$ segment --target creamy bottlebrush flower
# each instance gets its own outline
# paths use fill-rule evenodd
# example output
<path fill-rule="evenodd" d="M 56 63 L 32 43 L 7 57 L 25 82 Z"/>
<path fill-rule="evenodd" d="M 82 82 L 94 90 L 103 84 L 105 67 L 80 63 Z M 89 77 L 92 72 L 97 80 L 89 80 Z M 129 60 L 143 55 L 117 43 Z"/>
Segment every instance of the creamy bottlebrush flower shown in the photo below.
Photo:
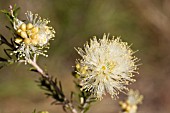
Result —
<path fill-rule="evenodd" d="M 119 103 L 122 109 L 123 113 L 137 113 L 137 110 L 138 106 L 137 105 L 142 103 L 143 97 L 143 95 L 140 95 L 139 91 L 135 90 L 137 91 L 135 91 L 131 89 L 128 94 L 128 99 L 124 102 L 120 101 Z"/>
<path fill-rule="evenodd" d="M 29 10 L 26 14 L 27 20 L 29 21 L 25 22 L 24 22 L 16 18 L 14 18 L 13 26 L 16 31 L 18 37 L 15 38 L 15 42 L 17 43 L 17 49 L 11 54 L 17 54 L 18 56 L 18 60 L 23 59 L 29 59 L 33 57 L 35 55 L 41 55 L 48 56 L 43 53 L 47 51 L 42 49 L 47 48 L 48 48 L 49 42 L 54 36 L 55 31 L 54 30 L 52 27 L 47 26 L 47 25 L 49 22 L 48 20 L 44 19 L 42 20 L 37 14 L 33 15 Z"/>
<path fill-rule="evenodd" d="M 106 36 L 104 33 L 103 39 L 101 39 L 97 40 L 95 36 L 92 41 L 91 39 L 89 45 L 88 43 L 84 45 L 84 50 L 80 48 L 77 49 L 78 54 L 82 57 L 82 59 L 77 61 L 76 63 L 77 73 L 80 77 L 80 85 L 82 86 L 82 90 L 89 91 L 91 92 L 93 96 L 98 98 L 101 99 L 106 92 L 110 94 L 112 98 L 116 98 L 119 93 L 128 90 L 126 86 L 130 83 L 135 81 L 135 80 L 131 78 L 134 76 L 133 73 L 137 73 L 137 67 L 136 62 L 139 60 L 134 56 L 133 55 L 134 53 L 127 44 L 126 42 L 122 42 L 118 36 L 118 38 L 108 39 L 109 35 Z"/>

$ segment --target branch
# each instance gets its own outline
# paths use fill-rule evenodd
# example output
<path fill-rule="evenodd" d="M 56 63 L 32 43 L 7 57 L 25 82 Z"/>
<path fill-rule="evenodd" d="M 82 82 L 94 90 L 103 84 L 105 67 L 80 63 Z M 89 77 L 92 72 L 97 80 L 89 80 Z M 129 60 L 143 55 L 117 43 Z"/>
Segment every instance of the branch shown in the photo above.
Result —
<path fill-rule="evenodd" d="M 63 93 L 60 81 L 58 86 L 57 81 L 57 79 L 53 79 L 53 77 L 51 77 L 40 68 L 35 61 L 34 59 L 34 61 L 30 59 L 27 60 L 29 64 L 33 66 L 36 70 L 36 72 L 38 72 L 41 76 L 40 80 L 38 81 L 40 84 L 41 88 L 49 92 L 45 93 L 47 96 L 51 96 L 57 101 L 55 101 L 51 104 L 58 104 L 63 105 L 64 112 L 65 110 L 66 112 L 66 108 L 71 109 L 69 110 L 73 113 L 78 113 L 76 109 L 74 107 L 71 101 L 68 100 Z"/>

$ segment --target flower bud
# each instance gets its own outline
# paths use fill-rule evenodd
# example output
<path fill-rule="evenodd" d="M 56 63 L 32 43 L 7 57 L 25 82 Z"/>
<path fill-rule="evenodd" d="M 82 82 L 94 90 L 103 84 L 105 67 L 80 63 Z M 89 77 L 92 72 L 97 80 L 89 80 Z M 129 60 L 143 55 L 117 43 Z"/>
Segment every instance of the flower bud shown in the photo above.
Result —
<path fill-rule="evenodd" d="M 30 38 L 33 39 L 38 39 L 39 35 L 37 34 L 33 34 L 33 36 L 32 34 Z"/>
<path fill-rule="evenodd" d="M 20 34 L 22 38 L 28 38 L 27 33 L 23 31 L 21 31 L 21 34 Z"/>
<path fill-rule="evenodd" d="M 24 23 L 22 24 L 21 24 L 20 28 L 22 31 L 26 31 L 26 24 Z"/>
<path fill-rule="evenodd" d="M 31 30 L 33 34 L 38 32 L 39 30 L 39 28 L 37 27 L 33 27 L 35 28 L 31 28 L 33 29 Z"/>
<path fill-rule="evenodd" d="M 19 29 L 17 31 L 18 36 L 19 35 L 21 35 L 21 31 L 23 30 Z"/>
<path fill-rule="evenodd" d="M 31 40 L 29 38 L 25 38 L 24 41 L 24 42 L 26 45 L 30 44 Z"/>
<path fill-rule="evenodd" d="M 29 22 L 26 26 L 26 29 L 29 30 L 33 28 L 33 25 L 30 23 Z"/>
<path fill-rule="evenodd" d="M 126 108 L 126 110 L 128 113 L 131 109 L 131 106 L 129 104 Z"/>
<path fill-rule="evenodd" d="M 132 108 L 134 111 L 137 111 L 137 105 L 133 105 Z"/>
<path fill-rule="evenodd" d="M 15 41 L 15 42 L 19 44 L 20 43 L 24 40 L 20 38 L 16 38 Z"/>

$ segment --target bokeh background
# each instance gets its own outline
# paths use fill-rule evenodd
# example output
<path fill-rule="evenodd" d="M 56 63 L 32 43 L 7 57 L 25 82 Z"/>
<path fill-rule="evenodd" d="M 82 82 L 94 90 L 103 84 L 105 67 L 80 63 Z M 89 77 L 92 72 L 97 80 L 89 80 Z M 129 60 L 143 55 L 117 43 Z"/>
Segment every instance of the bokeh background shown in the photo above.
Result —
<path fill-rule="evenodd" d="M 50 57 L 46 58 L 40 57 L 39 62 L 42 68 L 46 68 L 50 74 L 55 76 L 62 81 L 65 93 L 69 96 L 70 91 L 76 91 L 73 82 L 73 78 L 71 75 L 75 61 L 75 59 L 79 57 L 74 48 L 75 47 L 80 47 L 94 35 L 102 39 L 103 33 L 110 33 L 110 35 L 119 36 L 130 44 L 133 43 L 132 50 L 139 50 L 135 55 L 142 60 L 139 62 L 142 63 L 139 70 L 140 74 L 136 76 L 137 82 L 131 85 L 130 87 L 139 90 L 144 96 L 144 100 L 142 105 L 140 105 L 138 113 L 170 113 L 170 45 L 170 0 L 0 0 L 0 9 L 8 9 L 9 5 L 17 4 L 21 9 L 19 16 L 20 19 L 25 19 L 25 13 L 28 9 L 34 13 L 38 13 L 41 17 L 50 19 L 51 21 L 50 25 L 54 27 L 56 31 L 56 36 L 54 41 L 51 41 L 51 47 L 48 53 Z M 53 99 L 47 98 L 43 95 L 44 91 L 40 90 L 35 82 L 38 78 L 37 74 L 28 71 L 28 65 L 20 64 L 14 64 L 0 70 L 0 113 L 31 113 L 34 109 L 41 110 L 46 110 L 52 113 L 63 113 L 61 106 L 50 105 Z M 118 105 L 118 100 L 113 100 L 107 95 L 103 100 L 93 104 L 89 113 L 117 113 L 120 109 Z M 0 15 L 0 33 L 9 38 L 11 38 L 10 32 L 4 27 L 10 23 L 2 13 Z M 0 49 L 0 56 L 6 57 L 3 52 L 3 45 Z"/>

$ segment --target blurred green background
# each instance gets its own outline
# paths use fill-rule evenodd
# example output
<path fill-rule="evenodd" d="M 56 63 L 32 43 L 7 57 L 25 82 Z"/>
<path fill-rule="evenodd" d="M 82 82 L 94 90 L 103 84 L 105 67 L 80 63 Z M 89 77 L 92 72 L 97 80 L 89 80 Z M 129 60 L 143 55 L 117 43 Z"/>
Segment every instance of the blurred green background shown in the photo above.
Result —
<path fill-rule="evenodd" d="M 74 48 L 75 47 L 80 47 L 93 36 L 102 37 L 104 33 L 110 33 L 111 36 L 121 36 L 122 40 L 133 44 L 133 50 L 140 50 L 135 55 L 142 60 L 139 62 L 142 63 L 139 70 L 140 74 L 136 76 L 137 82 L 129 86 L 132 88 L 137 89 L 144 95 L 144 102 L 139 108 L 138 113 L 169 113 L 170 111 L 169 105 L 170 105 L 170 63 L 170 1 L 168 0 L 0 0 L 0 9 L 8 9 L 9 5 L 17 4 L 21 9 L 19 16 L 20 19 L 25 19 L 25 12 L 30 10 L 34 13 L 38 13 L 41 17 L 50 19 L 51 21 L 50 25 L 54 27 L 56 31 L 56 36 L 54 41 L 51 41 L 51 47 L 48 53 L 50 57 L 46 58 L 40 57 L 39 62 L 42 68 L 47 68 L 50 74 L 58 77 L 62 82 L 65 91 L 68 96 L 70 91 L 75 91 L 74 85 L 72 81 L 74 79 L 71 75 L 75 61 L 75 59 L 79 57 Z M 61 106 L 50 105 L 53 99 L 45 98 L 44 91 L 40 90 L 35 82 L 38 78 L 37 74 L 28 71 L 28 65 L 20 64 L 14 64 L 0 70 L 0 113 L 31 113 L 35 108 L 38 110 L 47 110 L 51 113 L 63 113 Z M 107 95 L 103 100 L 98 102 L 93 105 L 89 113 L 116 113 L 120 109 L 118 105 L 118 100 L 113 100 Z M 2 13 L 0 15 L 0 33 L 9 38 L 11 38 L 10 32 L 4 27 L 10 23 Z M 0 47 L 0 56 L 5 57 L 3 50 L 4 45 Z"/>

